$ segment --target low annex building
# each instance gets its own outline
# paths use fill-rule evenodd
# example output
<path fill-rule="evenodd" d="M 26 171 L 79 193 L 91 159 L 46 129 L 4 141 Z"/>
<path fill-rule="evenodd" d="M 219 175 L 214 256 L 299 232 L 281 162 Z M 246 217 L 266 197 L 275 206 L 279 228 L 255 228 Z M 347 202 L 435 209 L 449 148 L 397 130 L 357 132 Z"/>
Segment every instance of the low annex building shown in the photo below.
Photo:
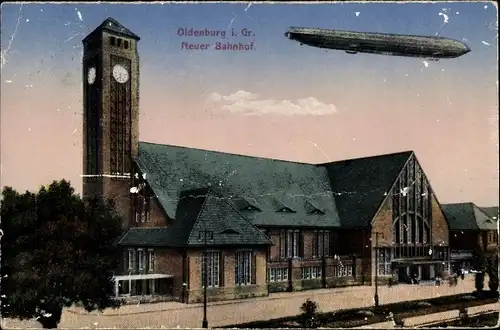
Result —
<path fill-rule="evenodd" d="M 479 265 L 475 262 L 481 255 L 487 258 L 497 258 L 498 248 L 498 211 L 498 207 L 481 208 L 470 202 L 462 203 L 443 204 L 443 209 L 449 222 L 450 236 L 451 259 L 453 270 L 459 274 L 462 269 L 467 270 L 473 270 Z"/>
<path fill-rule="evenodd" d="M 123 219 L 124 234 L 117 242 L 123 249 L 123 264 L 115 273 L 116 295 L 133 300 L 161 300 L 174 298 L 186 302 L 202 301 L 203 285 L 206 279 L 209 300 L 217 300 L 264 296 L 272 292 L 352 285 L 374 284 L 375 270 L 381 283 L 391 278 L 403 283 L 415 275 L 423 279 L 430 279 L 449 269 L 449 247 L 448 224 L 430 184 L 414 152 L 408 151 L 321 164 L 309 164 L 247 156 L 184 147 L 143 142 L 139 140 L 139 60 L 138 45 L 139 37 L 112 18 L 107 19 L 84 39 L 84 118 L 83 195 L 112 199 Z"/>

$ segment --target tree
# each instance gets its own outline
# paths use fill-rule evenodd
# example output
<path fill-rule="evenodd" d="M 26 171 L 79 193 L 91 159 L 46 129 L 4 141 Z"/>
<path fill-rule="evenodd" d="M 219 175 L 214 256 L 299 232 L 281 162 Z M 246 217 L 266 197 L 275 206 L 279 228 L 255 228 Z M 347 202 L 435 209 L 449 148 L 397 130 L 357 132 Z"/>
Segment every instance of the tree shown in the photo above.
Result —
<path fill-rule="evenodd" d="M 27 192 L 20 194 L 8 187 L 3 189 L 3 199 L 1 207 L 1 225 L 4 235 L 2 239 L 1 282 L 2 296 L 1 300 L 2 316 L 24 319 L 37 318 L 44 328 L 57 328 L 64 307 L 68 307 L 75 303 L 81 303 L 87 311 L 102 310 L 108 307 L 118 307 L 120 302 L 114 299 L 113 271 L 118 267 L 121 259 L 119 250 L 115 243 L 121 232 L 121 219 L 114 210 L 113 204 L 96 199 L 82 200 L 74 191 L 69 182 L 63 180 L 42 188 L 36 193 Z"/>

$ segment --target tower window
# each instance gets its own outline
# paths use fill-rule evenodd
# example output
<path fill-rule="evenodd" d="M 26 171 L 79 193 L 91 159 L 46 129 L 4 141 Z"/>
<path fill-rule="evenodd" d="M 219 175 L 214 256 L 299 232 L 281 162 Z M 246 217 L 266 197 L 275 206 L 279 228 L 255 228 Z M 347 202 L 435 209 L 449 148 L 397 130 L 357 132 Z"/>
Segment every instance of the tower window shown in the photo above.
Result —
<path fill-rule="evenodd" d="M 125 40 L 124 43 L 124 48 L 127 49 L 129 48 L 129 42 Z"/>
<path fill-rule="evenodd" d="M 117 46 L 120 47 L 121 47 L 122 41 L 122 39 L 118 38 L 117 41 Z"/>
<path fill-rule="evenodd" d="M 115 46 L 116 42 L 116 38 L 114 37 L 110 37 L 110 44 L 113 46 Z"/>

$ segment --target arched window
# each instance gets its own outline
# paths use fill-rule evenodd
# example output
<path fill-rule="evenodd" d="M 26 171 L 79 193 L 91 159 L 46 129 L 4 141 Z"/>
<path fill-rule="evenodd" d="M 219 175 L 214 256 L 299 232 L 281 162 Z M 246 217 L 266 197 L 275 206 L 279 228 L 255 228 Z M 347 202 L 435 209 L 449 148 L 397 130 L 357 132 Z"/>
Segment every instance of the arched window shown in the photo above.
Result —
<path fill-rule="evenodd" d="M 409 234 L 408 232 L 409 243 L 416 243 L 415 237 L 416 233 L 416 223 L 415 214 L 410 214 L 409 219 Z"/>
<path fill-rule="evenodd" d="M 392 231 L 392 242 L 395 243 L 399 243 L 400 241 L 400 228 L 399 230 L 400 222 L 398 218 L 393 224 Z"/>
<path fill-rule="evenodd" d="M 415 242 L 418 243 L 422 243 L 423 231 L 423 220 L 420 215 L 416 215 L 416 223 L 415 238 Z"/>
<path fill-rule="evenodd" d="M 424 222 L 424 226 L 423 239 L 423 243 L 426 244 L 427 244 L 430 238 L 430 227 L 428 223 L 426 222 Z"/>

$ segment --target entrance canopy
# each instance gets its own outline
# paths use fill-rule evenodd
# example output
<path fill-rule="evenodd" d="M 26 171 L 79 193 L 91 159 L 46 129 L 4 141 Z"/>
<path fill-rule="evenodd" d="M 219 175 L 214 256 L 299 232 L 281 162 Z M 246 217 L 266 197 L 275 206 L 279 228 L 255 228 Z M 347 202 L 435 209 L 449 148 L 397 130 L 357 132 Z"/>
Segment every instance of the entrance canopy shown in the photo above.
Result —
<path fill-rule="evenodd" d="M 133 275 L 128 275 L 114 276 L 114 280 L 117 281 L 121 281 L 140 280 L 147 280 L 156 279 L 169 278 L 173 278 L 174 276 L 173 275 L 159 274 L 137 274 Z"/>
<path fill-rule="evenodd" d="M 399 261 L 394 261 L 395 266 L 409 266 L 414 265 L 433 264 L 442 264 L 448 262 L 444 260 L 401 260 Z"/>

